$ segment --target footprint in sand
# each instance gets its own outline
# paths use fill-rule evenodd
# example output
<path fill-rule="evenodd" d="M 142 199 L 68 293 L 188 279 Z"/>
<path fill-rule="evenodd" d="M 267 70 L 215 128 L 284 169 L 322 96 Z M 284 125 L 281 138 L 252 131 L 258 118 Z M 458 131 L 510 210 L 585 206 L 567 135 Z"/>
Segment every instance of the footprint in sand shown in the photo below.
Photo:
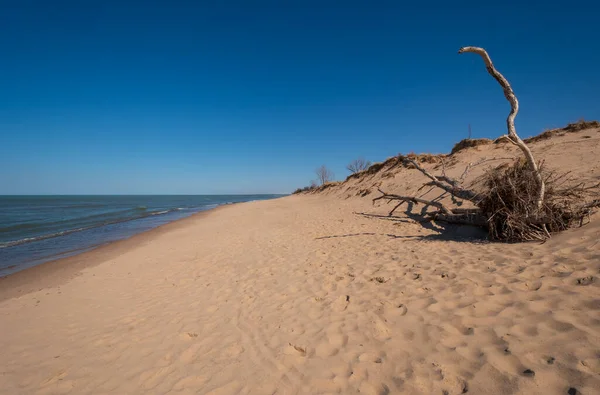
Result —
<path fill-rule="evenodd" d="M 443 279 L 452 279 L 456 278 L 456 274 L 452 273 L 444 273 L 446 272 L 442 273 L 441 272 L 440 277 Z"/>
<path fill-rule="evenodd" d="M 527 289 L 531 291 L 536 291 L 540 289 L 542 285 L 542 282 L 537 280 L 535 281 L 527 282 L 526 285 Z"/>
<path fill-rule="evenodd" d="M 316 346 L 315 351 L 315 355 L 319 357 L 329 357 L 338 354 L 339 350 L 340 349 L 336 347 L 332 344 L 325 342 Z"/>
<path fill-rule="evenodd" d="M 373 321 L 372 320 L 373 326 L 372 331 L 375 338 L 382 341 L 387 340 L 391 338 L 391 331 L 389 327 L 383 320 L 378 317 L 375 317 Z"/>
<path fill-rule="evenodd" d="M 397 307 L 398 311 L 397 309 L 399 315 L 402 316 L 406 315 L 408 311 L 407 306 L 403 304 L 399 304 Z"/>
<path fill-rule="evenodd" d="M 593 358 L 587 359 L 580 361 L 580 363 L 585 369 L 594 373 L 595 374 L 600 375 L 600 359 L 596 358 L 592 359 Z"/>
<path fill-rule="evenodd" d="M 358 356 L 358 361 L 361 362 L 372 363 L 376 363 L 378 364 L 383 363 L 384 357 L 385 357 L 385 353 L 381 353 L 377 354 L 368 352 L 364 353 L 363 353 Z"/>
<path fill-rule="evenodd" d="M 524 376 L 529 377 L 534 377 L 536 372 L 530 369 L 525 369 L 522 373 Z"/>
<path fill-rule="evenodd" d="M 340 295 L 332 304 L 332 308 L 338 311 L 345 311 L 348 307 L 348 305 L 350 301 L 350 296 L 348 295 Z"/>
<path fill-rule="evenodd" d="M 576 285 L 584 286 L 592 284 L 594 281 L 594 277 L 592 276 L 585 276 L 587 277 L 577 278 L 574 283 Z"/>
<path fill-rule="evenodd" d="M 465 380 L 461 378 L 456 376 L 451 375 L 449 376 L 444 376 L 443 382 L 445 387 L 450 389 L 448 390 L 444 390 L 443 394 L 444 393 L 449 395 L 452 394 L 464 394 L 468 392 L 469 388 L 468 384 Z"/>
<path fill-rule="evenodd" d="M 379 277 L 374 277 L 369 280 L 369 281 L 378 283 L 382 284 L 387 282 L 388 280 L 383 277 L 377 276 Z"/>
<path fill-rule="evenodd" d="M 328 342 L 333 346 L 339 348 L 346 346 L 346 345 L 348 341 L 348 335 L 340 333 L 335 333 L 337 334 L 328 335 Z"/>
<path fill-rule="evenodd" d="M 307 355 L 307 349 L 306 347 L 289 343 L 287 347 L 285 348 L 284 353 L 284 354 L 289 355 L 303 356 L 303 357 Z"/>
<path fill-rule="evenodd" d="M 225 349 L 223 352 L 223 356 L 230 358 L 234 358 L 237 357 L 242 354 L 245 350 L 242 346 L 237 344 L 233 344 Z"/>

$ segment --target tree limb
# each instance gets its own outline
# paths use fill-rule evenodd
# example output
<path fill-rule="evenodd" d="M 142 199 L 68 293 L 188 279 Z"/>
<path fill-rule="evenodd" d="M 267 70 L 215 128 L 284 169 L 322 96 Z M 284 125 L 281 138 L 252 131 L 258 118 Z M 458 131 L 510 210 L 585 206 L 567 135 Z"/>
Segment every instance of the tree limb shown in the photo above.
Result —
<path fill-rule="evenodd" d="M 389 200 L 387 201 L 396 200 L 400 200 L 402 203 L 407 202 L 411 202 L 416 204 L 421 203 L 426 205 L 430 205 L 436 207 L 444 213 L 448 214 L 452 214 L 452 211 L 442 204 L 443 203 L 428 200 L 411 196 L 403 196 L 394 194 L 390 194 L 383 192 L 379 187 L 378 190 L 382 195 L 382 196 L 373 199 L 373 202 L 380 200 Z M 400 204 L 390 212 L 390 215 L 398 208 Z"/>
<path fill-rule="evenodd" d="M 417 164 L 414 160 L 407 158 L 403 159 L 404 164 L 410 163 L 418 170 L 426 176 L 432 180 L 429 184 L 434 185 L 455 196 L 462 199 L 477 203 L 478 199 L 478 195 L 476 192 L 462 188 L 457 183 L 453 183 L 448 177 L 442 177 L 446 183 L 443 182 L 439 179 Z"/>
<path fill-rule="evenodd" d="M 390 201 L 395 200 L 401 201 L 389 212 L 388 216 L 391 216 L 396 209 L 406 202 L 411 202 L 416 204 L 421 203 L 437 207 L 439 211 L 424 214 L 424 218 L 423 221 L 429 221 L 436 220 L 454 224 L 469 225 L 484 227 L 487 225 L 486 220 L 481 214 L 480 210 L 476 209 L 460 209 L 460 208 L 451 210 L 439 202 L 419 198 L 411 196 L 404 196 L 386 193 L 378 188 L 378 191 L 383 195 L 373 199 L 373 202 L 380 200 L 386 200 Z"/>
<path fill-rule="evenodd" d="M 488 72 L 502 87 L 506 98 L 511 106 L 511 111 L 506 119 L 507 125 L 508 135 L 502 136 L 522 150 L 530 167 L 533 172 L 538 185 L 537 208 L 540 209 L 543 204 L 545 192 L 545 184 L 543 180 L 538 166 L 529 148 L 521 139 L 517 134 L 514 124 L 514 120 L 518 112 L 519 108 L 518 101 L 509 83 L 503 75 L 496 70 L 487 52 L 483 48 L 467 46 L 462 48 L 457 52 L 460 54 L 469 52 L 480 55 L 484 61 Z"/>

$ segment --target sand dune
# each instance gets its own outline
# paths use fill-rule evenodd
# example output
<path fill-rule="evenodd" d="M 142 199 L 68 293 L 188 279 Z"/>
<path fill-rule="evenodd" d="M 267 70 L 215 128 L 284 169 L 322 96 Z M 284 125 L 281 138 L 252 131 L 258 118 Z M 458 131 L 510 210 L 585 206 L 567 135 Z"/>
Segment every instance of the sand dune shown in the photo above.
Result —
<path fill-rule="evenodd" d="M 382 219 L 388 207 L 371 206 L 370 196 L 343 198 L 371 182 L 362 180 L 325 193 L 234 205 L 204 213 L 88 253 L 20 273 L 1 280 L 0 392 L 8 394 L 326 394 L 597 394 L 600 383 L 600 220 L 557 236 L 544 244 L 496 244 L 479 241 L 470 230 L 419 224 L 406 215 Z M 573 151 L 570 165 L 575 171 L 585 164 L 590 178 L 599 173 L 597 150 L 598 137 L 580 145 L 575 135 L 541 143 L 534 148 L 552 158 L 568 146 L 587 147 L 588 152 Z M 416 188 L 417 177 L 404 168 L 385 180 L 387 187 Z M 485 147 L 458 154 L 476 156 L 497 148 Z"/>

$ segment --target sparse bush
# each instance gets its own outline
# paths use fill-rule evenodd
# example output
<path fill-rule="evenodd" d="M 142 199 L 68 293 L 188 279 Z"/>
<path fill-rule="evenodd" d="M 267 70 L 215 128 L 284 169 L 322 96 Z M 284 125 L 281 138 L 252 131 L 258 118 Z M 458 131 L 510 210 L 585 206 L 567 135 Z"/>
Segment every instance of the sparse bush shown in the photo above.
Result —
<path fill-rule="evenodd" d="M 316 181 L 312 179 L 310 185 L 305 187 L 296 189 L 293 193 L 294 194 L 302 193 L 305 192 L 309 192 L 313 191 L 318 188 Z"/>
<path fill-rule="evenodd" d="M 363 158 L 358 158 L 349 163 L 346 168 L 353 174 L 360 172 L 365 170 L 371 166 L 371 162 L 366 160 Z"/>
<path fill-rule="evenodd" d="M 586 129 L 593 128 L 600 128 L 600 122 L 595 120 L 591 121 L 586 121 L 582 119 L 574 123 L 571 123 L 566 126 L 562 128 L 558 128 L 544 131 L 544 132 L 536 136 L 525 139 L 525 143 L 531 143 L 540 141 L 548 139 L 556 135 L 563 135 L 567 133 L 573 133 L 581 131 Z"/>
<path fill-rule="evenodd" d="M 328 182 L 322 185 L 315 188 L 314 191 L 315 192 L 321 192 L 328 189 L 341 184 L 341 182 L 339 181 L 331 181 L 333 182 Z"/>
<path fill-rule="evenodd" d="M 559 176 L 540 165 L 546 188 L 544 201 L 542 207 L 538 209 L 537 205 L 538 191 L 534 174 L 524 159 L 516 160 L 512 165 L 504 164 L 489 171 L 480 178 L 476 183 L 482 191 L 479 196 L 478 208 L 486 219 L 490 239 L 494 240 L 513 241 L 544 240 L 553 233 L 562 231 L 582 222 L 600 202 L 592 199 L 599 193 L 599 184 L 587 187 L 582 184 L 573 185 L 567 180 L 565 175 Z"/>

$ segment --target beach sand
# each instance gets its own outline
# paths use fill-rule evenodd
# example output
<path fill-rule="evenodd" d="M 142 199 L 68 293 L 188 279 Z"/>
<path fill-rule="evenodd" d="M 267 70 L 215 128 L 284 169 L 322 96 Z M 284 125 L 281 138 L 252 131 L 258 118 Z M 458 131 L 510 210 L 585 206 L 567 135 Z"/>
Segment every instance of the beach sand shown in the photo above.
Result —
<path fill-rule="evenodd" d="M 4 394 L 320 394 L 598 394 L 600 383 L 600 217 L 583 227 L 565 232 L 544 243 L 508 244 L 479 242 L 475 230 L 417 223 L 407 216 L 383 218 L 390 206 L 372 206 L 371 196 L 344 199 L 347 189 L 328 194 L 292 196 L 274 200 L 237 204 L 203 213 L 62 261 L 45 264 L 0 280 L 0 392 Z M 398 184 L 407 183 L 408 169 L 405 177 L 394 176 Z"/>

